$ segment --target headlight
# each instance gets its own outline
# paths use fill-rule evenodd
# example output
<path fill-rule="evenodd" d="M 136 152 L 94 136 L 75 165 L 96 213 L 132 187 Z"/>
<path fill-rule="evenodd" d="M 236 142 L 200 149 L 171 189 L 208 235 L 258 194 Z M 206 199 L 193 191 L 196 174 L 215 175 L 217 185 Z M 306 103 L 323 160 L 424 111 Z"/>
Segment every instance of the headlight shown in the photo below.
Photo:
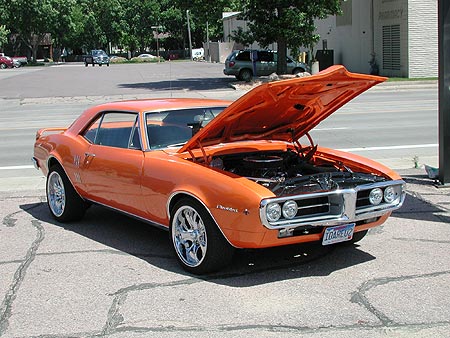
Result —
<path fill-rule="evenodd" d="M 279 220 L 281 216 L 281 208 L 279 204 L 277 203 L 269 203 L 266 208 L 266 216 L 269 222 L 274 222 Z"/>
<path fill-rule="evenodd" d="M 371 190 L 369 196 L 369 200 L 372 205 L 379 205 L 381 202 L 383 198 L 383 192 L 380 188 L 376 188 Z"/>
<path fill-rule="evenodd" d="M 288 219 L 292 219 L 296 216 L 298 209 L 297 203 L 295 201 L 291 200 L 287 201 L 283 204 L 282 211 L 283 216 Z"/>
<path fill-rule="evenodd" d="M 394 202 L 397 197 L 395 190 L 393 186 L 388 186 L 384 191 L 384 199 L 386 203 L 390 203 Z"/>

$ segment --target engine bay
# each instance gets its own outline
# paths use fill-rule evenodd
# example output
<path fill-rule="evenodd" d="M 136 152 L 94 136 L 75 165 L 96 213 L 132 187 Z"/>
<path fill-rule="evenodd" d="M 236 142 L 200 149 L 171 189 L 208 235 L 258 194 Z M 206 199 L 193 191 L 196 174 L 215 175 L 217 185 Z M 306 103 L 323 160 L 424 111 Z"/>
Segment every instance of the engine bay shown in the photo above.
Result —
<path fill-rule="evenodd" d="M 324 159 L 316 160 L 315 155 L 318 146 L 311 146 L 299 151 L 291 149 L 283 151 L 250 152 L 224 155 L 215 157 L 209 162 L 210 167 L 226 171 L 244 177 L 260 184 L 270 190 L 278 197 L 282 196 L 336 190 L 340 189 L 353 188 L 359 185 L 385 181 L 384 177 L 372 174 L 353 171 L 340 162 Z"/>

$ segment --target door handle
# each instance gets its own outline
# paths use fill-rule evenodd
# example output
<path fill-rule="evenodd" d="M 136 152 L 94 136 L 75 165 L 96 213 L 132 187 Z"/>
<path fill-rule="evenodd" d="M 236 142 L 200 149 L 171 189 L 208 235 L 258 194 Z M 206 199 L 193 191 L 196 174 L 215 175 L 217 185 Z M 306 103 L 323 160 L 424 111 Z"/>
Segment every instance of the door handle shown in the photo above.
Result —
<path fill-rule="evenodd" d="M 85 152 L 84 165 L 85 167 L 89 165 L 90 163 L 90 158 L 94 158 L 96 155 L 93 153 Z"/>

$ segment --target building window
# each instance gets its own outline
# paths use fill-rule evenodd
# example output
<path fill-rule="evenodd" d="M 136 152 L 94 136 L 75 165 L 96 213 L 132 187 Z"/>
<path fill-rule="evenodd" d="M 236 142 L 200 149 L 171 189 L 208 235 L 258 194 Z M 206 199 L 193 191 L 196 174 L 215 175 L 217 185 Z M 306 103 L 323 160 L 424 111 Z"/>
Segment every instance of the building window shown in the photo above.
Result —
<path fill-rule="evenodd" d="M 382 30 L 383 56 L 383 69 L 388 70 L 400 70 L 400 25 L 391 25 L 387 26 L 383 26 Z"/>

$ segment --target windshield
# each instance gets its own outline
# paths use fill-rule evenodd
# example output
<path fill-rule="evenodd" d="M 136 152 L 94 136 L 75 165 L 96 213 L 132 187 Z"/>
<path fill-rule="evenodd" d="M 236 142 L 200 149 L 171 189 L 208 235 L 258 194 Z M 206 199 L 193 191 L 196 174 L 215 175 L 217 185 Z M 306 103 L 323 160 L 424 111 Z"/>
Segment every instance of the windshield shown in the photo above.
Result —
<path fill-rule="evenodd" d="M 92 53 L 92 55 L 96 56 L 105 55 L 107 54 L 102 50 L 93 50 Z"/>
<path fill-rule="evenodd" d="M 192 108 L 159 112 L 146 113 L 147 137 L 150 149 L 159 149 L 169 147 L 179 147 L 186 143 L 196 132 L 206 125 L 226 108 L 224 107 L 202 107 L 198 108 Z"/>

